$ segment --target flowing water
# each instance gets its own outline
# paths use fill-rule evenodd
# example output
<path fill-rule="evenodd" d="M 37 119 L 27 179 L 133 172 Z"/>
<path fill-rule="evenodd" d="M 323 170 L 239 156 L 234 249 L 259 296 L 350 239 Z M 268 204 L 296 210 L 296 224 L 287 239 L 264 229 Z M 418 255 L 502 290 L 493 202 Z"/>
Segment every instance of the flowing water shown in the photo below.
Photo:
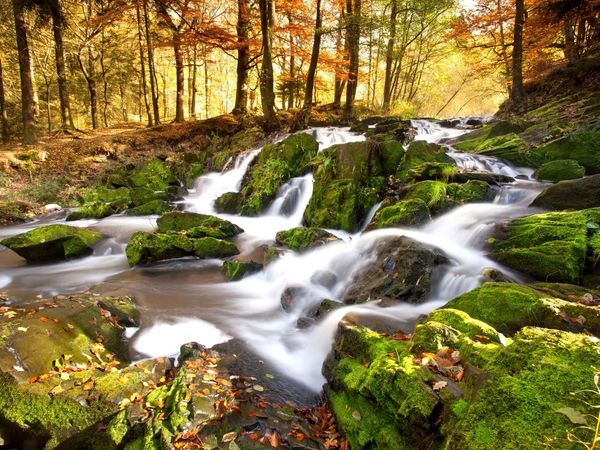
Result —
<path fill-rule="evenodd" d="M 448 154 L 455 159 L 461 171 L 475 171 L 511 176 L 515 182 L 502 185 L 492 203 L 462 205 L 418 228 L 396 228 L 363 232 L 379 205 L 375 205 L 360 232 L 353 234 L 330 230 L 343 239 L 301 254 L 290 251 L 258 273 L 237 282 L 227 282 L 220 270 L 222 261 L 185 258 L 147 267 L 128 268 L 124 252 L 126 244 L 133 231 L 154 229 L 156 217 L 112 216 L 102 220 L 77 221 L 70 224 L 100 231 L 108 236 L 90 257 L 56 264 L 29 265 L 8 250 L 0 250 L 0 288 L 17 302 L 35 297 L 69 293 L 90 289 L 107 294 L 127 294 L 137 298 L 141 313 L 141 328 L 128 330 L 132 355 L 137 358 L 176 355 L 182 344 L 193 340 L 209 347 L 236 337 L 276 372 L 289 377 L 311 395 L 320 391 L 323 381 L 321 366 L 330 348 L 338 322 L 347 314 L 400 327 L 409 327 L 420 316 L 442 305 L 449 300 L 478 286 L 484 281 L 482 268 L 500 269 L 506 276 L 519 280 L 521 275 L 506 270 L 487 258 L 483 249 L 485 240 L 498 222 L 532 213 L 528 205 L 545 186 L 531 179 L 532 170 L 512 166 L 492 157 L 461 153 L 449 147 Z M 406 236 L 442 250 L 451 261 L 436 273 L 435 285 L 427 302 L 419 305 L 403 304 L 383 308 L 374 303 L 343 307 L 332 312 L 314 326 L 300 330 L 296 323 L 324 299 L 339 299 L 356 273 L 374 260 L 372 249 L 377 241 L 391 236 Z M 237 242 L 242 254 L 250 254 L 263 244 L 272 243 L 278 231 L 300 226 L 303 214 L 312 194 L 313 182 L 312 173 L 291 180 L 281 188 L 276 199 L 263 215 L 256 217 L 216 214 L 244 228 Z M 181 203 L 187 211 L 215 214 L 214 201 L 223 193 L 239 190 L 245 171 L 261 149 L 254 149 L 238 156 L 231 169 L 201 176 Z M 363 140 L 364 136 L 338 128 L 317 128 L 308 130 L 318 140 L 321 150 L 335 144 Z M 419 139 L 436 142 L 460 135 L 464 130 L 443 128 L 429 121 L 412 121 Z M 0 229 L 0 238 L 42 225 L 63 221 L 61 214 L 55 213 L 32 223 Z M 303 287 L 301 296 L 290 311 L 283 311 L 280 301 L 283 291 L 290 287 Z M 319 283 L 319 275 L 328 272 L 331 283 Z"/>

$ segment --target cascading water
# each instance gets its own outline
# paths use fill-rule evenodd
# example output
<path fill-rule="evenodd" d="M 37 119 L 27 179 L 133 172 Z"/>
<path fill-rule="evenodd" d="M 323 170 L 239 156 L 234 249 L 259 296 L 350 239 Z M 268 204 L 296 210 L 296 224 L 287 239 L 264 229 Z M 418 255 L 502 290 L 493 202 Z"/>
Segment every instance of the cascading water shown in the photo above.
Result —
<path fill-rule="evenodd" d="M 447 152 L 456 161 L 460 171 L 489 173 L 514 177 L 516 181 L 501 187 L 493 203 L 462 205 L 417 229 L 395 228 L 350 234 L 336 230 L 331 230 L 344 239 L 301 254 L 288 252 L 261 272 L 236 282 L 226 282 L 220 272 L 221 261 L 176 260 L 145 268 L 128 269 L 123 248 L 135 230 L 151 230 L 154 226 L 156 217 L 113 216 L 99 221 L 78 221 L 70 224 L 96 229 L 110 236 L 90 257 L 75 261 L 38 267 L 25 265 L 21 259 L 6 251 L 0 251 L 0 286 L 7 290 L 11 298 L 27 299 L 33 296 L 57 294 L 90 288 L 107 293 L 132 295 L 136 297 L 142 313 L 142 327 L 138 330 L 129 330 L 133 352 L 140 357 L 174 355 L 183 343 L 194 341 L 210 346 L 234 337 L 242 340 L 257 354 L 271 365 L 316 393 L 322 386 L 321 366 L 330 348 L 337 324 L 346 314 L 363 315 L 397 323 L 408 322 L 442 305 L 452 298 L 478 286 L 483 280 L 482 269 L 486 267 L 501 269 L 508 276 L 518 279 L 519 275 L 508 272 L 484 256 L 483 244 L 492 227 L 500 221 L 530 213 L 526 206 L 544 186 L 532 180 L 530 170 L 513 167 L 495 158 L 458 152 L 450 147 Z M 450 259 L 426 303 L 418 305 L 402 304 L 382 309 L 375 303 L 343 307 L 329 314 L 314 326 L 299 330 L 296 322 L 326 298 L 339 300 L 357 272 L 373 261 L 372 249 L 378 241 L 392 236 L 405 236 L 442 250 Z M 281 188 L 276 199 L 262 216 L 252 217 L 216 214 L 241 226 L 245 231 L 237 240 L 242 254 L 254 252 L 261 243 L 272 242 L 277 232 L 301 225 L 303 214 L 312 194 L 313 178 L 309 174 L 291 180 Z M 215 214 L 214 202 L 222 193 L 239 191 L 246 170 L 261 150 L 256 149 L 238 156 L 232 169 L 201 176 L 182 203 L 187 211 Z M 321 150 L 335 144 L 365 140 L 364 136 L 337 128 L 314 128 L 306 131 L 317 138 Z M 416 139 L 436 142 L 460 135 L 464 130 L 441 127 L 429 121 L 412 121 L 418 132 Z M 281 308 L 281 294 L 289 287 L 302 288 L 290 311 Z M 0 230 L 0 236 L 14 234 L 49 222 L 45 219 L 35 223 Z M 375 204 L 362 228 L 367 225 L 379 206 Z M 318 275 L 326 272 L 331 283 L 323 283 Z"/>

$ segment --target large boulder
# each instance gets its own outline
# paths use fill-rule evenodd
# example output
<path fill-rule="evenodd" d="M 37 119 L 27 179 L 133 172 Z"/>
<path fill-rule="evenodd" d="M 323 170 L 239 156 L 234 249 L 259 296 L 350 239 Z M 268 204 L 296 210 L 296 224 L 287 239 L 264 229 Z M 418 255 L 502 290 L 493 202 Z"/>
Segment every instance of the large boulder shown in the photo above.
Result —
<path fill-rule="evenodd" d="M 600 206 L 600 174 L 579 179 L 567 181 L 563 181 L 549 187 L 537 196 L 531 205 L 552 210 L 575 209 L 581 209 L 592 208 Z"/>
<path fill-rule="evenodd" d="M 594 259 L 600 250 L 594 247 L 598 239 L 596 236 L 600 221 L 600 207 L 581 211 L 538 214 L 513 220 L 508 224 L 505 234 L 494 241 L 491 257 L 508 266 L 543 281 L 551 281 L 577 283 L 581 281 L 585 271 L 595 271 Z"/>
<path fill-rule="evenodd" d="M 534 175 L 537 179 L 542 180 L 556 182 L 567 180 L 579 179 L 583 177 L 585 173 L 585 168 L 579 164 L 576 160 L 568 159 L 566 160 L 555 160 L 542 164 L 536 171 Z"/>
<path fill-rule="evenodd" d="M 215 216 L 188 212 L 173 212 L 162 215 L 157 221 L 157 231 L 160 233 L 176 233 L 185 232 L 186 236 L 194 238 L 207 237 L 212 237 L 220 239 L 226 239 L 233 238 L 244 231 L 240 227 L 228 221 Z"/>
<path fill-rule="evenodd" d="M 307 227 L 299 227 L 288 230 L 278 232 L 276 236 L 276 242 L 293 250 L 300 251 L 309 249 L 329 243 L 340 239 L 323 229 Z"/>
<path fill-rule="evenodd" d="M 377 212 L 370 223 L 367 229 L 387 228 L 391 227 L 414 226 L 423 224 L 431 220 L 431 215 L 427 203 L 418 198 L 413 198 L 399 201 L 390 205 L 388 200 L 388 205 L 383 205 Z"/>
<path fill-rule="evenodd" d="M 312 162 L 314 176 L 315 180 L 313 194 L 304 215 L 305 222 L 312 227 L 340 229 L 351 232 L 357 230 L 363 222 L 372 207 L 380 200 L 386 184 L 386 177 L 395 174 L 399 163 L 405 152 L 401 143 L 397 141 L 378 142 L 370 140 L 368 141 L 343 144 L 334 146 L 320 153 Z"/>
<path fill-rule="evenodd" d="M 379 239 L 374 248 L 375 260 L 355 275 L 350 287 L 343 295 L 344 302 L 348 304 L 362 303 L 373 300 L 381 300 L 382 306 L 388 306 L 401 301 L 416 303 L 424 301 L 430 289 L 432 272 L 436 265 L 445 262 L 445 258 L 438 252 L 428 248 L 418 242 L 406 237 L 391 237 Z"/>
<path fill-rule="evenodd" d="M 411 143 L 400 163 L 397 174 L 401 181 L 405 182 L 412 181 L 419 178 L 423 179 L 423 173 L 433 170 L 437 177 L 449 176 L 454 172 L 453 168 L 457 165 L 451 157 L 447 155 L 445 150 L 442 146 L 424 141 L 416 141 Z"/>
<path fill-rule="evenodd" d="M 91 254 L 94 245 L 103 238 L 102 234 L 94 231 L 82 228 L 57 224 L 37 228 L 33 230 L 14 236 L 4 239 L 0 243 L 29 261 L 36 262 L 42 262 L 77 258 Z"/>

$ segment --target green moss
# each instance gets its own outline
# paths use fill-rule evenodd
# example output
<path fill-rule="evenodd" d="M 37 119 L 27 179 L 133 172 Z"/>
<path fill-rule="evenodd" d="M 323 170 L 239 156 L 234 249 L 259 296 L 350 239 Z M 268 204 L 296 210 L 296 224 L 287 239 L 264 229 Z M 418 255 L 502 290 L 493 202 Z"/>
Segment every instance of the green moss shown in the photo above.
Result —
<path fill-rule="evenodd" d="M 193 247 L 195 256 L 203 259 L 222 258 L 233 256 L 239 254 L 239 251 L 235 245 L 231 242 L 211 237 L 205 237 L 193 240 Z"/>
<path fill-rule="evenodd" d="M 152 201 L 157 200 L 162 200 L 166 201 L 169 200 L 169 196 L 166 192 L 162 191 L 156 192 L 148 188 L 132 188 L 130 192 L 131 203 L 135 206 L 140 206 Z"/>
<path fill-rule="evenodd" d="M 585 173 L 585 168 L 580 165 L 576 160 L 569 159 L 567 160 L 557 160 L 542 164 L 534 174 L 537 179 L 555 182 L 581 178 Z"/>
<path fill-rule="evenodd" d="M 222 268 L 224 273 L 230 281 L 236 281 L 241 279 L 245 276 L 259 271 L 262 269 L 262 265 L 255 262 L 225 261 Z"/>
<path fill-rule="evenodd" d="M 406 179 L 412 181 L 435 180 L 447 181 L 449 177 L 457 173 L 458 169 L 454 164 L 435 162 L 427 162 L 412 167 L 407 171 Z"/>
<path fill-rule="evenodd" d="M 596 128 L 583 128 L 545 145 L 541 146 L 528 154 L 529 160 L 537 166 L 550 161 L 569 159 L 575 160 L 586 169 L 587 174 L 593 174 L 600 173 L 600 131 Z"/>
<path fill-rule="evenodd" d="M 148 263 L 191 255 L 194 253 L 194 245 L 192 240 L 184 236 L 175 234 L 156 234 L 144 232 L 135 232 L 132 237 L 126 248 L 126 255 L 129 265 L 132 266 L 142 263 Z"/>
<path fill-rule="evenodd" d="M 431 218 L 427 204 L 419 198 L 403 200 L 389 206 L 380 208 L 375 215 L 369 227 L 370 229 L 381 228 L 420 225 L 430 220 Z"/>
<path fill-rule="evenodd" d="M 91 254 L 93 245 L 102 239 L 103 235 L 97 232 L 81 228 L 64 225 L 56 224 L 42 227 L 14 236 L 4 239 L 0 243 L 9 248 L 24 258 L 31 261 L 43 261 L 74 258 Z"/>
<path fill-rule="evenodd" d="M 92 218 L 99 219 L 123 211 L 132 204 L 130 188 L 122 187 L 116 189 L 103 186 L 99 186 L 86 189 L 81 193 L 81 207 L 76 211 L 70 214 L 66 220 L 78 220 L 84 218 Z"/>
<path fill-rule="evenodd" d="M 487 283 L 480 287 L 448 302 L 447 307 L 465 312 L 473 318 L 484 322 L 506 334 L 512 334 L 526 326 L 536 326 L 573 331 L 581 331 L 585 328 L 596 334 L 600 333 L 600 312 L 594 308 L 553 297 L 545 292 L 536 290 L 530 287 L 507 283 Z M 568 320 L 570 318 L 576 319 L 583 318 L 580 322 Z"/>
<path fill-rule="evenodd" d="M 229 192 L 222 195 L 215 200 L 214 207 L 216 211 L 220 213 L 231 214 L 236 214 L 240 212 L 242 198 L 240 193 L 234 192 Z"/>
<path fill-rule="evenodd" d="M 510 223 L 506 238 L 498 241 L 491 254 L 495 259 L 511 267 L 545 281 L 553 281 L 577 283 L 581 278 L 586 261 L 587 242 L 593 231 L 587 226 L 589 222 L 597 223 L 597 217 L 600 212 L 599 208 L 573 212 L 563 212 L 539 214 L 516 219 Z"/>
<path fill-rule="evenodd" d="M 134 216 L 157 215 L 163 214 L 172 209 L 166 201 L 157 199 L 144 204 L 134 208 L 127 210 L 127 215 Z"/>
<path fill-rule="evenodd" d="M 417 168 L 422 166 L 427 163 L 441 163 L 447 165 L 455 165 L 454 160 L 446 154 L 445 149 L 437 144 L 433 144 L 422 141 L 414 141 L 408 148 L 398 168 L 397 175 L 401 181 L 406 182 L 410 181 L 414 179 L 414 171 L 418 170 Z"/>
<path fill-rule="evenodd" d="M 289 249 L 300 251 L 316 247 L 332 241 L 339 240 L 334 235 L 320 228 L 304 227 L 300 227 L 278 232 L 276 236 L 276 242 L 281 245 L 287 246 Z"/>
<path fill-rule="evenodd" d="M 129 184 L 133 187 L 144 187 L 156 191 L 167 191 L 170 186 L 178 186 L 179 182 L 175 176 L 170 171 L 165 164 L 165 163 L 157 159 L 149 161 L 140 167 L 134 170 L 129 179 Z"/>
<path fill-rule="evenodd" d="M 231 238 L 243 232 L 241 228 L 230 222 L 219 218 L 215 216 L 185 212 L 173 212 L 162 215 L 157 221 L 157 229 L 159 233 L 184 232 L 190 237 L 201 237 L 210 236 L 220 238 Z"/>
<path fill-rule="evenodd" d="M 463 311 L 449 308 L 434 310 L 429 316 L 427 320 L 430 321 L 436 321 L 450 326 L 474 340 L 476 336 L 482 336 L 488 339 L 488 342 L 500 343 L 500 339 L 497 331 L 491 326 L 484 322 L 473 318 Z"/>

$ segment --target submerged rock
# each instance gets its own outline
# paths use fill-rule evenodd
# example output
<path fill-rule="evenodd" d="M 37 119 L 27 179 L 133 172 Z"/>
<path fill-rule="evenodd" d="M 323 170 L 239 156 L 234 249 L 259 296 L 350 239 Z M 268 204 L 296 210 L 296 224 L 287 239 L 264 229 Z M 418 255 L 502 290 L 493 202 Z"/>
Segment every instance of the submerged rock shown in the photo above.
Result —
<path fill-rule="evenodd" d="M 426 247 L 418 242 L 405 237 L 393 237 L 380 239 L 373 250 L 376 256 L 375 261 L 356 274 L 349 289 L 343 296 L 344 303 L 349 304 L 362 303 L 373 300 L 380 300 L 383 307 L 402 301 L 417 303 L 422 302 L 429 292 L 431 285 L 431 276 L 435 266 L 446 261 L 439 253 Z"/>
<path fill-rule="evenodd" d="M 36 262 L 40 262 L 70 259 L 85 256 L 91 254 L 93 246 L 104 237 L 101 233 L 86 229 L 77 227 L 73 227 L 65 225 L 56 224 L 41 227 L 18 235 L 3 239 L 0 243 L 29 261 Z"/>
<path fill-rule="evenodd" d="M 323 229 L 311 227 L 298 227 L 292 229 L 278 232 L 276 236 L 276 242 L 293 250 L 299 251 L 306 250 L 320 246 L 330 242 L 337 241 L 340 239 Z"/>
<path fill-rule="evenodd" d="M 247 276 L 258 272 L 262 270 L 263 265 L 252 261 L 248 262 L 244 262 L 233 260 L 229 261 L 225 261 L 222 268 L 224 273 L 230 281 L 236 281 L 241 279 Z"/>
<path fill-rule="evenodd" d="M 575 209 L 581 209 L 592 208 L 600 206 L 600 174 L 580 179 L 560 182 L 554 185 L 549 187 L 537 196 L 531 205 L 552 210 Z"/>
<path fill-rule="evenodd" d="M 556 182 L 582 178 L 585 173 L 585 168 L 579 164 L 576 160 L 566 159 L 568 160 L 557 160 L 542 164 L 533 175 L 538 179 L 541 180 Z"/>
<path fill-rule="evenodd" d="M 588 259 L 588 249 L 593 259 L 600 251 L 596 245 L 600 219 L 600 208 L 579 211 L 538 214 L 513 220 L 508 224 L 505 236 L 501 236 L 495 241 L 491 255 L 494 259 L 508 266 L 541 280 L 574 283 L 580 282 L 586 269 L 590 271 L 596 270 L 592 261 Z"/>

